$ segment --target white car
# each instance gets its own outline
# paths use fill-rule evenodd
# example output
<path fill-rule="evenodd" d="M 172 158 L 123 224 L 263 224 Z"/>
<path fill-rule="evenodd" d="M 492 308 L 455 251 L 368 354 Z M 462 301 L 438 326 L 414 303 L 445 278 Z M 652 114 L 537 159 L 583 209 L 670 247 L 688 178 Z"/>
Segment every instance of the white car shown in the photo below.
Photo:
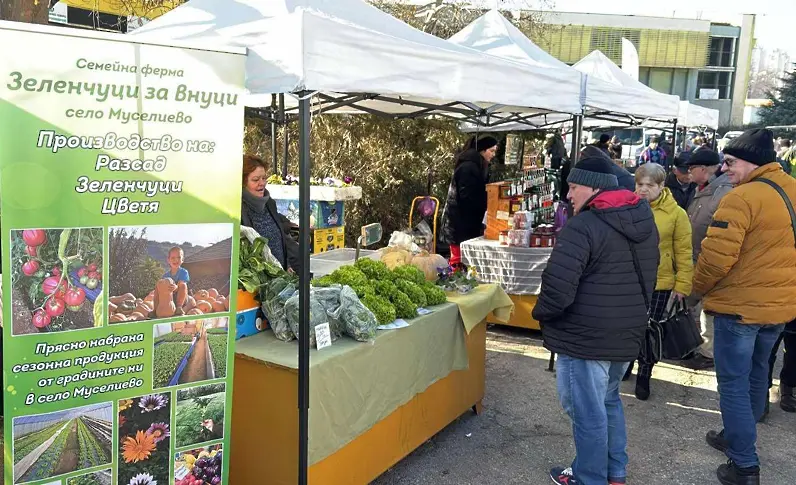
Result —
<path fill-rule="evenodd" d="M 733 139 L 739 136 L 744 133 L 741 131 L 728 131 L 718 142 L 717 147 L 719 151 L 722 151 L 728 142 Z"/>

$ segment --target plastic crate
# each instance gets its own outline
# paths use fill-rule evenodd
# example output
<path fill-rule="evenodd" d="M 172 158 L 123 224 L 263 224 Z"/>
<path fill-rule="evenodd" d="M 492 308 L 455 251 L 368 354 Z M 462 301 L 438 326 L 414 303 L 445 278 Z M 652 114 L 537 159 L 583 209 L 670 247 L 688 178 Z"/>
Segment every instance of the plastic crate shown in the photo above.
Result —
<path fill-rule="evenodd" d="M 238 340 L 245 337 L 257 334 L 266 328 L 264 320 L 260 317 L 258 315 L 259 308 L 253 308 L 251 309 L 237 312 L 236 321 L 236 334 L 235 339 Z"/>

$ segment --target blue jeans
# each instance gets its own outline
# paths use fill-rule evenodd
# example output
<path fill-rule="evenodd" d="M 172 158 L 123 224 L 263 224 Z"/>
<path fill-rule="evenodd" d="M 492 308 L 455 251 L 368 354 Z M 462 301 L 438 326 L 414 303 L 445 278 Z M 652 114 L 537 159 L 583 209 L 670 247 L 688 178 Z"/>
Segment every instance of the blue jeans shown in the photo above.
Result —
<path fill-rule="evenodd" d="M 576 452 L 576 457 L 572 465 L 574 475 L 585 485 L 605 485 L 607 481 L 625 482 L 628 461 L 626 428 L 622 404 L 619 394 L 619 385 L 629 363 L 583 360 L 559 354 L 557 364 L 557 384 L 560 402 L 572 421 Z"/>
<path fill-rule="evenodd" d="M 756 424 L 763 414 L 768 395 L 769 356 L 785 325 L 759 325 L 738 323 L 737 318 L 726 316 L 714 316 L 714 355 L 724 432 L 729 445 L 727 456 L 741 468 L 759 466 L 759 459 L 756 452 Z"/>

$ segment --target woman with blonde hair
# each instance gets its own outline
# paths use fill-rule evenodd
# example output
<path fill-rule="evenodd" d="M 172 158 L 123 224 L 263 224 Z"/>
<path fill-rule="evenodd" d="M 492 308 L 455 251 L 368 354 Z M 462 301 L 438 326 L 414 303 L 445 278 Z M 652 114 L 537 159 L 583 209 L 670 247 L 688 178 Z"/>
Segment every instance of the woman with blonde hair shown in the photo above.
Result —
<path fill-rule="evenodd" d="M 662 166 L 654 163 L 649 163 L 639 166 L 635 173 L 636 195 L 650 202 L 659 234 L 660 263 L 658 269 L 657 280 L 650 304 L 650 318 L 658 321 L 663 320 L 671 300 L 681 301 L 692 292 L 693 260 L 691 226 L 687 213 L 677 203 L 669 189 L 664 186 L 666 173 Z M 655 362 L 644 361 L 639 357 L 639 366 L 635 390 L 636 397 L 641 400 L 648 400 L 650 393 L 650 379 Z M 632 364 L 625 377 L 629 378 Z"/>

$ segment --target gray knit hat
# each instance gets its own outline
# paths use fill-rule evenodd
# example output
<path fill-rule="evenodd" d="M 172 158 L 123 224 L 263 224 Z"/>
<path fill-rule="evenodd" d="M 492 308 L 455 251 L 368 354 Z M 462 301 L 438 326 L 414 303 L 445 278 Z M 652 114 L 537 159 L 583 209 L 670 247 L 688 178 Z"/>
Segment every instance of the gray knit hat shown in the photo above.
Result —
<path fill-rule="evenodd" d="M 579 161 L 575 167 L 570 172 L 566 182 L 598 189 L 615 189 L 619 187 L 617 177 L 613 173 L 611 162 L 607 158 L 592 156 Z"/>

